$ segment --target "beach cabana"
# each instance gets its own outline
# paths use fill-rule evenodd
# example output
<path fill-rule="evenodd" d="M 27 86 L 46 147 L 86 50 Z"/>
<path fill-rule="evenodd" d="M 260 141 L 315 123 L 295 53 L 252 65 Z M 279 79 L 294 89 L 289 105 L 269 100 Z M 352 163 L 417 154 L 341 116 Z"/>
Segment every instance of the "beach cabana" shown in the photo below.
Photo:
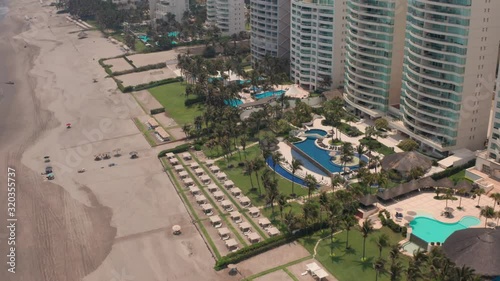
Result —
<path fill-rule="evenodd" d="M 182 154 L 182 158 L 185 160 L 191 160 L 192 158 L 190 153 L 188 152 L 186 152 Z"/>
<path fill-rule="evenodd" d="M 280 232 L 276 227 L 272 226 L 268 228 L 267 231 L 269 235 L 270 236 L 272 237 L 280 234 Z"/>
<path fill-rule="evenodd" d="M 194 162 L 190 164 L 190 167 L 193 169 L 198 169 L 199 168 L 199 164 L 196 162 Z"/>
<path fill-rule="evenodd" d="M 251 205 L 251 200 L 246 196 L 241 197 L 239 198 L 239 202 L 240 202 L 242 206 L 247 207 Z"/>
<path fill-rule="evenodd" d="M 241 195 L 241 191 L 240 188 L 236 187 L 232 188 L 231 187 L 230 191 L 233 196 L 238 197 Z"/>
<path fill-rule="evenodd" d="M 167 159 L 170 159 L 175 158 L 175 154 L 171 152 L 167 153 L 166 154 Z"/>
<path fill-rule="evenodd" d="M 224 186 L 225 188 L 229 189 L 233 187 L 234 187 L 234 182 L 231 180 L 226 181 L 224 182 Z"/>
<path fill-rule="evenodd" d="M 178 172 L 185 170 L 183 169 L 185 168 L 181 165 L 175 165 L 174 168 L 175 171 Z"/>
<path fill-rule="evenodd" d="M 500 229 L 478 228 L 467 228 L 469 229 L 457 230 L 447 238 L 443 244 L 442 248 L 446 256 L 459 267 L 467 266 L 475 270 L 475 274 L 483 275 L 485 277 L 491 277 L 500 276 Z"/>
<path fill-rule="evenodd" d="M 219 190 L 217 185 L 215 184 L 209 184 L 207 187 L 207 188 L 210 193 L 213 193 Z"/>
<path fill-rule="evenodd" d="M 198 176 L 200 176 L 204 174 L 204 170 L 200 168 L 196 168 L 195 170 L 194 168 L 194 173 Z"/>
<path fill-rule="evenodd" d="M 210 167 L 209 166 L 210 171 L 215 174 L 216 172 L 217 174 L 220 170 L 220 168 L 218 166 L 214 165 Z"/>
<path fill-rule="evenodd" d="M 215 191 L 213 194 L 214 198 L 218 201 L 220 201 L 224 200 L 224 193 L 221 191 Z"/>
<path fill-rule="evenodd" d="M 248 210 L 249 214 L 253 217 L 256 218 L 254 217 L 259 217 L 260 215 L 260 210 L 256 207 L 250 207 Z"/>
<path fill-rule="evenodd" d="M 163 141 L 166 141 L 170 140 L 170 136 L 169 135 L 165 130 L 164 128 L 160 127 L 156 127 L 155 130 L 156 135 Z"/>
<path fill-rule="evenodd" d="M 249 242 L 253 244 L 259 242 L 261 238 L 257 233 L 250 233 L 248 236 L 248 238 Z"/>
<path fill-rule="evenodd" d="M 152 129 L 154 129 L 158 127 L 159 125 L 157 121 L 153 118 L 149 118 L 147 122 L 148 126 Z"/>
<path fill-rule="evenodd" d="M 196 186 L 191 186 L 189 189 L 190 192 L 194 195 L 196 195 L 200 193 L 200 189 Z"/>
<path fill-rule="evenodd" d="M 329 275 L 325 270 L 321 269 L 317 270 L 313 272 L 312 271 L 312 276 L 317 278 L 318 280 L 322 280 L 324 278 L 328 277 Z"/>
<path fill-rule="evenodd" d="M 236 239 L 229 239 L 228 241 L 227 239 L 225 243 L 227 248 L 231 251 L 236 251 L 238 248 L 238 243 L 234 240 Z"/>
<path fill-rule="evenodd" d="M 230 212 L 233 211 L 233 203 L 232 205 L 231 201 L 227 200 L 223 200 L 221 203 L 221 205 L 224 209 L 225 210 Z"/>
<path fill-rule="evenodd" d="M 179 172 L 180 179 L 181 178 L 185 178 L 189 176 L 189 174 L 185 171 L 183 170 Z"/>
<path fill-rule="evenodd" d="M 213 215 L 213 207 L 209 204 L 202 204 L 201 207 L 204 213 L 209 216 Z"/>
<path fill-rule="evenodd" d="M 207 167 L 210 167 L 214 165 L 214 161 L 212 160 L 207 160 L 205 163 Z"/>
<path fill-rule="evenodd" d="M 203 204 L 207 203 L 207 199 L 206 198 L 204 195 L 197 195 L 196 194 L 195 199 L 198 204 Z"/>
<path fill-rule="evenodd" d="M 239 226 L 240 229 L 245 235 L 251 232 L 251 225 L 247 222 L 242 222 Z"/>
<path fill-rule="evenodd" d="M 314 263 L 310 263 L 306 265 L 306 267 L 307 271 L 311 273 L 312 274 L 313 272 L 321 269 L 316 262 L 312 262 Z"/>
<path fill-rule="evenodd" d="M 177 158 L 174 157 L 169 159 L 169 163 L 172 165 L 177 165 L 179 163 Z"/>
<path fill-rule="evenodd" d="M 224 227 L 225 228 L 220 228 L 218 229 L 218 233 L 219 235 L 222 240 L 226 240 L 230 238 L 230 232 L 228 228 Z"/>
<path fill-rule="evenodd" d="M 217 179 L 220 181 L 225 181 L 227 179 L 227 175 L 223 172 L 220 172 L 216 174 Z"/>
<path fill-rule="evenodd" d="M 222 222 L 221 218 L 217 215 L 210 217 L 210 221 L 213 227 L 218 228 L 222 226 Z"/>
<path fill-rule="evenodd" d="M 268 218 L 262 218 L 258 220 L 258 224 L 263 228 L 266 228 L 270 226 L 271 224 L 271 223 Z"/>
<path fill-rule="evenodd" d="M 202 175 L 200 176 L 200 180 L 203 184 L 207 185 L 211 183 L 211 180 L 209 176 L 207 175 Z"/>
<path fill-rule="evenodd" d="M 183 182 L 186 187 L 194 186 L 194 182 L 193 179 L 188 177 L 189 178 L 185 178 L 184 177 Z"/>
<path fill-rule="evenodd" d="M 238 223 L 242 222 L 241 215 L 238 211 L 234 211 L 230 213 L 230 216 L 233 221 L 237 223 Z"/>

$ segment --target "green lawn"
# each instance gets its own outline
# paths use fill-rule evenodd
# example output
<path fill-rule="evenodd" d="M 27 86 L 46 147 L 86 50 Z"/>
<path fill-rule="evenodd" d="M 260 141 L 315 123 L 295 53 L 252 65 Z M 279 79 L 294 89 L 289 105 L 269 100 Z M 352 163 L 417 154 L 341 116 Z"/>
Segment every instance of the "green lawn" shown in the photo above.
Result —
<path fill-rule="evenodd" d="M 286 230 L 286 226 L 282 223 L 281 218 L 279 207 L 275 204 L 274 211 L 274 216 L 270 207 L 268 207 L 261 209 L 261 213 L 270 220 L 273 225 L 274 225 L 283 232 L 287 231 Z M 291 211 L 294 215 L 295 214 L 299 215 L 303 213 L 303 208 L 301 204 L 294 202 L 290 202 L 283 210 L 283 215 Z"/>
<path fill-rule="evenodd" d="M 353 228 L 349 233 L 349 243 L 352 249 L 345 251 L 346 233 L 344 232 L 337 234 L 332 244 L 329 237 L 322 240 L 318 246 L 316 259 L 330 272 L 340 281 L 363 280 L 375 280 L 376 271 L 373 268 L 373 262 L 377 259 L 379 254 L 375 242 L 372 240 L 383 233 L 387 234 L 390 240 L 390 244 L 396 244 L 404 238 L 400 235 L 395 233 L 387 227 L 383 227 L 382 229 L 375 231 L 369 235 L 366 241 L 366 261 L 362 262 L 362 248 L 363 240 L 362 236 L 357 228 Z M 300 239 L 299 241 L 312 255 L 314 247 L 322 232 L 321 231 L 313 235 Z M 387 260 L 386 269 L 390 266 L 389 252 L 391 248 L 387 248 L 382 251 L 382 257 Z M 408 266 L 409 257 L 400 254 L 400 260 L 405 268 Z M 380 275 L 379 280 L 389 280 L 388 273 Z M 331 247 L 332 245 L 334 255 L 330 256 Z"/>
<path fill-rule="evenodd" d="M 165 108 L 167 115 L 171 117 L 180 125 L 193 122 L 195 117 L 201 115 L 203 111 L 203 106 L 198 104 L 187 108 L 184 104 L 185 100 L 185 84 L 182 82 L 176 82 L 148 89 L 150 92 Z"/>
<path fill-rule="evenodd" d="M 467 179 L 465 176 L 466 169 L 465 171 L 465 169 L 457 173 L 450 176 L 449 175 L 449 179 L 450 179 L 455 183 L 456 183 L 461 180 L 465 179 L 470 181 L 470 179 Z"/>
<path fill-rule="evenodd" d="M 253 205 L 257 206 L 261 206 L 265 204 L 265 202 L 259 195 L 257 180 L 254 172 L 252 175 L 252 179 L 253 183 L 256 188 L 255 190 L 251 190 L 251 184 L 250 177 L 244 174 L 244 167 L 238 167 L 239 159 L 238 153 L 235 153 L 229 158 L 229 162 L 223 159 L 219 160 L 216 164 L 221 168 L 221 170 L 227 174 L 228 178 L 232 180 L 242 191 L 242 192 L 252 200 Z M 291 181 L 285 179 L 278 175 L 275 176 L 278 181 L 278 185 L 279 189 L 282 194 L 292 194 Z M 246 155 L 247 159 L 254 159 L 260 152 L 260 148 L 256 145 L 246 149 Z M 299 196 L 307 195 L 307 189 L 295 184 L 294 192 Z M 227 168 L 228 163 L 234 165 L 234 167 L 230 169 Z M 263 168 L 259 173 L 259 178 L 264 170 Z M 242 152 L 242 163 L 244 160 L 244 155 Z M 261 191 L 264 192 L 262 184 L 261 182 Z"/>

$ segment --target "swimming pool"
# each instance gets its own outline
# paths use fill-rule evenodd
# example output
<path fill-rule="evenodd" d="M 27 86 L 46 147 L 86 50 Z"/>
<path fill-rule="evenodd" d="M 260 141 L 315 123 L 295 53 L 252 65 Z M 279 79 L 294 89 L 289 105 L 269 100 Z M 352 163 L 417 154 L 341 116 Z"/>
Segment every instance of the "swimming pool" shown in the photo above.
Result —
<path fill-rule="evenodd" d="M 234 107 L 238 107 L 238 105 L 243 104 L 243 101 L 239 99 L 226 99 L 228 100 L 224 100 L 224 104 L 229 105 Z"/>
<path fill-rule="evenodd" d="M 262 99 L 268 97 L 276 96 L 280 96 L 284 94 L 285 92 L 284 90 L 281 90 L 277 91 L 269 91 L 261 93 L 255 95 L 255 99 Z"/>
<path fill-rule="evenodd" d="M 326 131 L 318 129 L 313 129 L 305 132 L 306 134 L 310 134 L 304 141 L 296 143 L 294 145 L 312 158 L 322 166 L 332 173 L 342 172 L 342 166 L 335 164 L 331 161 L 330 151 L 319 148 L 315 143 L 316 137 L 313 135 L 317 134 L 319 135 L 323 134 L 326 135 Z M 356 170 L 358 167 L 358 165 L 351 165 L 353 166 L 346 165 L 352 170 Z M 363 161 L 368 162 L 368 160 L 365 156 L 361 155 L 361 158 Z M 355 153 L 355 157 L 360 157 L 359 155 Z"/>
<path fill-rule="evenodd" d="M 326 136 L 327 134 L 328 133 L 324 130 L 320 129 L 311 129 L 304 132 L 307 135 L 318 135 L 322 137 Z"/>
<path fill-rule="evenodd" d="M 456 231 L 468 228 L 475 225 L 477 225 L 481 222 L 478 218 L 470 216 L 465 216 L 459 221 L 455 223 L 446 223 L 438 221 L 436 219 L 427 217 L 419 216 L 409 223 L 412 228 L 412 234 L 429 243 L 432 242 L 438 242 L 443 243 L 450 235 Z"/>
<path fill-rule="evenodd" d="M 296 176 L 294 178 L 293 174 L 283 168 L 278 164 L 276 167 L 275 172 L 277 173 L 283 177 L 300 185 L 305 186 L 307 185 L 303 179 Z M 269 158 L 266 161 L 266 162 L 272 170 L 273 169 L 273 165 L 274 163 L 271 157 L 267 157 Z"/>
<path fill-rule="evenodd" d="M 144 35 L 139 35 L 138 37 L 142 42 L 147 43 L 150 39 L 148 36 Z"/>

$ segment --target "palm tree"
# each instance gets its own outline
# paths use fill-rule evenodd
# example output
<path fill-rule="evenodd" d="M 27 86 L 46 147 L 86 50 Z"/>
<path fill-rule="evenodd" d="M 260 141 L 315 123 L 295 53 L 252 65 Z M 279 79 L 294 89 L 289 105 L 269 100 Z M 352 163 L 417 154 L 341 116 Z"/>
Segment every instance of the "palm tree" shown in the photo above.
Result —
<path fill-rule="evenodd" d="M 483 207 L 480 212 L 480 216 L 481 216 L 485 218 L 485 228 L 487 227 L 487 223 L 488 219 L 495 218 L 495 213 L 492 207 L 488 206 Z"/>
<path fill-rule="evenodd" d="M 478 202 L 476 207 L 479 208 L 480 208 L 480 203 L 481 195 L 485 194 L 485 190 L 481 188 L 478 188 L 474 190 L 474 193 L 477 197 L 478 195 Z"/>
<path fill-rule="evenodd" d="M 189 133 L 191 129 L 191 125 L 188 123 L 187 123 L 182 126 L 182 130 L 185 134 L 187 139 L 188 137 L 189 139 Z"/>
<path fill-rule="evenodd" d="M 349 241 L 349 231 L 350 231 L 352 227 L 356 225 L 356 219 L 351 215 L 347 215 L 343 217 L 341 223 L 342 223 L 342 227 L 345 229 L 346 233 L 346 243 L 345 248 L 348 249 L 350 248 Z"/>
<path fill-rule="evenodd" d="M 310 201 L 311 196 L 313 191 L 316 190 L 318 184 L 316 178 L 313 176 L 309 174 L 304 178 L 305 184 L 306 182 L 306 186 L 308 189 L 308 198 Z"/>
<path fill-rule="evenodd" d="M 279 151 L 276 151 L 271 154 L 271 158 L 273 162 L 273 169 L 275 173 L 274 174 L 274 178 L 276 178 L 276 165 L 277 165 L 284 160 L 282 153 L 278 150 Z"/>
<path fill-rule="evenodd" d="M 500 193 L 496 192 L 496 193 L 491 194 L 489 197 L 493 199 L 494 203 L 493 201 L 493 210 L 495 210 L 495 206 L 500 203 Z"/>
<path fill-rule="evenodd" d="M 321 192 L 319 198 L 319 203 L 321 208 L 320 211 L 320 222 L 321 220 L 321 215 L 322 211 L 326 211 L 328 207 L 329 203 L 329 199 L 327 193 L 325 192 Z"/>
<path fill-rule="evenodd" d="M 353 155 L 354 157 L 354 150 L 351 143 L 347 142 L 344 142 L 342 146 L 342 151 L 341 160 L 343 164 L 343 171 L 345 171 L 345 166 L 346 168 L 347 162 L 351 162 Z"/>
<path fill-rule="evenodd" d="M 364 221 L 360 229 L 361 232 L 363 237 L 363 250 L 362 261 L 364 261 L 366 260 L 365 256 L 366 244 L 366 239 L 373 230 L 373 228 L 372 223 L 370 219 L 368 219 Z"/>
<path fill-rule="evenodd" d="M 377 156 L 372 156 L 370 160 L 371 163 L 373 163 L 375 171 L 376 174 L 377 172 L 377 167 L 380 163 L 380 156 L 376 155 Z"/>
<path fill-rule="evenodd" d="M 356 151 L 360 160 L 358 166 L 359 169 L 361 166 L 361 159 L 362 155 L 366 153 L 367 151 L 366 146 L 362 144 L 358 144 L 360 145 L 356 146 Z"/>
<path fill-rule="evenodd" d="M 406 271 L 406 273 L 407 281 L 416 281 L 421 279 L 422 277 L 423 279 L 423 274 L 421 269 L 414 260 L 413 260 L 409 262 L 409 265 Z"/>
<path fill-rule="evenodd" d="M 270 179 L 264 182 L 263 182 L 266 192 L 266 199 L 267 203 L 271 205 L 272 212 L 273 218 L 274 216 L 274 203 L 276 199 L 279 195 L 278 187 L 278 183 L 276 179 Z"/>
<path fill-rule="evenodd" d="M 457 209 L 461 210 L 462 208 L 461 204 L 463 196 L 467 193 L 467 190 L 463 188 L 457 190 L 457 194 L 460 196 L 459 205 L 457 208 Z"/>
<path fill-rule="evenodd" d="M 390 269 L 389 267 L 390 279 L 391 281 L 395 281 L 400 280 L 403 272 L 403 267 L 402 263 L 398 261 L 391 264 Z"/>
<path fill-rule="evenodd" d="M 247 159 L 246 156 L 246 149 L 247 141 L 248 139 L 246 135 L 242 135 L 240 139 L 240 144 L 242 148 L 245 160 Z"/>
<path fill-rule="evenodd" d="M 261 188 L 259 180 L 259 172 L 265 165 L 264 161 L 259 157 L 257 156 L 253 161 L 253 170 L 255 174 L 259 191 L 259 194 L 262 195 L 261 190 Z"/>
<path fill-rule="evenodd" d="M 389 238 L 387 234 L 384 233 L 380 235 L 375 239 L 374 240 L 379 250 L 379 258 L 381 257 L 383 248 L 389 246 Z"/>
<path fill-rule="evenodd" d="M 385 270 L 385 266 L 386 260 L 382 259 L 384 258 L 379 257 L 374 263 L 373 265 L 374 269 L 376 272 L 376 279 L 374 280 L 378 281 L 378 279 L 379 275 L 383 273 Z"/>
<path fill-rule="evenodd" d="M 342 177 L 337 173 L 331 177 L 331 181 L 332 191 L 335 192 L 335 188 L 336 186 L 343 185 L 345 182 L 344 178 Z"/>
<path fill-rule="evenodd" d="M 255 188 L 254 187 L 252 177 L 252 175 L 255 169 L 255 161 L 253 160 L 248 160 L 244 163 L 246 163 L 246 170 L 245 172 L 249 175 L 251 184 L 251 189 Z"/>
<path fill-rule="evenodd" d="M 276 199 L 280 212 L 280 216 L 282 223 L 283 221 L 283 211 L 286 206 L 289 205 L 287 201 L 288 200 L 288 196 L 284 195 L 285 194 L 279 193 Z"/>
<path fill-rule="evenodd" d="M 295 173 L 302 168 L 302 164 L 303 165 L 301 161 L 297 159 L 292 159 L 291 166 L 292 173 L 293 177 L 292 184 L 292 191 L 291 196 L 293 197 L 297 196 L 296 195 L 294 191 Z"/>
<path fill-rule="evenodd" d="M 472 280 L 476 277 L 474 273 L 475 271 L 475 270 L 471 268 L 464 265 L 461 267 L 455 267 L 454 278 L 454 280 L 460 280 L 458 281 L 467 280 Z"/>
<path fill-rule="evenodd" d="M 447 188 L 445 191 L 445 200 L 446 206 L 444 207 L 448 207 L 448 200 L 451 199 L 453 192 L 451 189 Z"/>

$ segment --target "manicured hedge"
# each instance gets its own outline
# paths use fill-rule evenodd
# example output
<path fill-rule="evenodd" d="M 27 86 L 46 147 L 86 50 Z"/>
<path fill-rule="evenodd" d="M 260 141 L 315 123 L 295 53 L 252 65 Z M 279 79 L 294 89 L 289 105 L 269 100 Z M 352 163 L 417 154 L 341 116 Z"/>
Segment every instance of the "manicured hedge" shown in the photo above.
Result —
<path fill-rule="evenodd" d="M 191 146 L 191 144 L 190 143 L 187 143 L 183 144 L 173 148 L 161 151 L 158 155 L 158 158 L 163 157 L 168 153 L 180 153 L 188 151 L 188 150 Z"/>
<path fill-rule="evenodd" d="M 115 76 L 122 75 L 137 72 L 141 72 L 156 69 L 166 68 L 166 63 L 157 63 L 159 64 L 148 65 L 137 68 L 130 69 L 128 70 L 113 72 L 113 75 L 117 75 Z"/>
<path fill-rule="evenodd" d="M 183 81 L 182 77 L 176 77 L 174 78 L 170 78 L 162 80 L 157 81 L 153 81 L 149 83 L 145 84 L 141 84 L 134 87 L 133 88 L 134 91 L 137 91 L 151 88 L 166 84 L 174 83 Z"/>
<path fill-rule="evenodd" d="M 436 173 L 431 176 L 433 180 L 438 180 L 443 178 L 448 177 L 457 173 L 468 168 L 475 166 L 475 159 L 472 160 L 463 165 L 454 167 L 448 168 L 440 172 Z"/>
<path fill-rule="evenodd" d="M 152 109 L 150 110 L 150 114 L 152 115 L 160 113 L 165 112 L 165 108 L 155 108 L 157 109 Z"/>
<path fill-rule="evenodd" d="M 237 263 L 272 249 L 276 248 L 285 244 L 290 243 L 300 238 L 309 234 L 313 231 L 316 231 L 324 228 L 328 228 L 328 223 L 316 223 L 305 229 L 298 230 L 293 234 L 287 234 L 276 236 L 260 242 L 241 249 L 235 252 L 229 254 L 223 257 L 217 261 L 215 266 L 215 270 L 220 270 L 224 268 L 228 265 Z"/>

